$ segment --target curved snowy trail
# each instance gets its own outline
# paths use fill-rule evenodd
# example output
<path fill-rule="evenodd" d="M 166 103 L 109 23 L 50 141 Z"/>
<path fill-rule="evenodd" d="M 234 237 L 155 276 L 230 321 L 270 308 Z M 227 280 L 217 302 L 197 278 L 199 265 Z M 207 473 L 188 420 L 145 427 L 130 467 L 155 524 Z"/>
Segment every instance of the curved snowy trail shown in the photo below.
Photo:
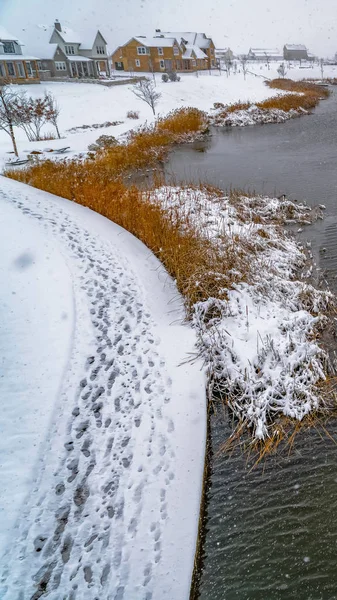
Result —
<path fill-rule="evenodd" d="M 194 333 L 182 324 L 183 312 L 175 287 L 151 253 L 128 233 L 88 209 L 0 177 L 0 206 L 14 208 L 25 220 L 27 230 L 33 222 L 45 238 L 53 240 L 67 265 L 72 285 L 73 317 L 70 352 L 60 382 L 60 391 L 51 411 L 49 424 L 41 438 L 27 496 L 16 517 L 15 526 L 8 537 L 1 565 L 0 598 L 8 600 L 36 600 L 41 597 L 50 600 L 143 600 L 188 598 L 195 549 L 202 478 L 206 426 L 204 380 L 199 364 L 182 363 L 194 349 Z M 32 347 L 37 343 L 32 330 Z"/>

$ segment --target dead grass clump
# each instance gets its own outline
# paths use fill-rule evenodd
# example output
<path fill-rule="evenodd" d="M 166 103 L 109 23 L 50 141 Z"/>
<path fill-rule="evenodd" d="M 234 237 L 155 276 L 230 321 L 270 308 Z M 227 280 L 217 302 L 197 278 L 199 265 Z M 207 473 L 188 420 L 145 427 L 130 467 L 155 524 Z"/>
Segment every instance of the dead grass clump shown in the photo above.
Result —
<path fill-rule="evenodd" d="M 183 136 L 193 133 L 206 131 L 208 127 L 208 119 L 206 113 L 195 108 L 186 107 L 188 108 L 182 108 L 171 111 L 166 117 L 158 119 L 156 125 L 156 131 L 168 133 L 176 137 Z"/>
<path fill-rule="evenodd" d="M 226 106 L 224 112 L 228 113 L 232 113 L 241 110 L 247 110 L 250 108 L 251 104 L 252 103 L 247 102 L 243 102 L 239 101 L 239 102 Z"/>
<path fill-rule="evenodd" d="M 294 81 L 290 79 L 276 79 L 266 82 L 267 87 L 284 91 L 292 92 L 291 94 L 287 94 L 266 100 L 257 104 L 258 107 L 264 109 L 271 109 L 276 108 L 288 112 L 293 109 L 296 110 L 303 109 L 309 111 L 316 107 L 319 102 L 322 98 L 326 98 L 330 95 L 330 91 L 327 89 L 309 82 L 299 81 Z"/>

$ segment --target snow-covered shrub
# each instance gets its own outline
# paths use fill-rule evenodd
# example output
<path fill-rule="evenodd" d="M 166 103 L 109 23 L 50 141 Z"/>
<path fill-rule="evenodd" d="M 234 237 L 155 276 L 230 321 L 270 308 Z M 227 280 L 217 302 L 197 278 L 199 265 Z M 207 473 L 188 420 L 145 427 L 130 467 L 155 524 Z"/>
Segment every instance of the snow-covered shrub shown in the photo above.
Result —
<path fill-rule="evenodd" d="M 169 81 L 169 77 L 167 73 L 163 73 L 162 76 L 162 81 L 165 83 Z"/>
<path fill-rule="evenodd" d="M 98 152 L 96 151 L 112 148 L 117 145 L 117 141 L 115 137 L 106 135 L 102 135 L 97 139 L 95 143 L 91 144 L 87 147 L 90 152 Z"/>
<path fill-rule="evenodd" d="M 137 120 L 139 119 L 139 111 L 135 111 L 131 110 L 127 112 L 127 118 Z"/>
<path fill-rule="evenodd" d="M 179 82 L 181 78 L 177 74 L 177 73 L 173 71 L 168 73 L 168 77 L 171 82 Z"/>

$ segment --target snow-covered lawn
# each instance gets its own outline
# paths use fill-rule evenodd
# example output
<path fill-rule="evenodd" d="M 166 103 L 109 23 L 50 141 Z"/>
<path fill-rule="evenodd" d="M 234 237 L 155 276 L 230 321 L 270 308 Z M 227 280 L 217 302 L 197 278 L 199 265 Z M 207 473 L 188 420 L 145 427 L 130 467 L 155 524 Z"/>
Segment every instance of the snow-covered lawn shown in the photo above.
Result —
<path fill-rule="evenodd" d="M 69 156 L 87 151 L 88 146 L 103 134 L 119 137 L 129 130 L 154 120 L 151 109 L 132 93 L 132 84 L 108 88 L 97 84 L 63 83 L 52 82 L 38 85 L 23 86 L 19 89 L 25 89 L 29 95 L 36 97 L 43 95 L 45 91 L 50 91 L 55 97 L 61 110 L 59 122 L 63 139 L 38 142 L 28 142 L 23 130 L 16 130 L 20 156 L 24 157 L 28 153 L 33 150 L 55 149 L 70 146 Z M 231 103 L 239 101 L 261 101 L 276 94 L 275 90 L 271 90 L 266 87 L 262 75 L 269 77 L 277 76 L 276 69 L 272 66 L 269 72 L 265 67 L 261 72 L 259 67 L 252 65 L 258 76 L 248 74 L 245 81 L 242 73 L 232 74 L 228 79 L 223 72 L 220 76 L 218 71 L 199 73 L 198 77 L 194 74 L 182 74 L 180 83 L 162 83 L 160 74 L 156 75 L 157 89 L 162 95 L 158 103 L 157 114 L 164 115 L 175 108 L 191 106 L 210 112 L 214 102 Z M 13 155 L 7 153 L 12 151 L 11 143 L 8 135 L 0 130 L 0 169 Z M 100 124 L 106 122 L 122 121 L 122 124 L 106 128 L 78 131 L 70 134 L 69 129 L 85 125 Z M 139 120 L 128 119 L 126 115 L 129 110 L 139 111 Z M 299 69 L 294 69 L 290 73 L 299 77 Z M 52 131 L 52 127 L 48 125 L 43 131 Z M 303 70 L 302 77 L 307 74 L 308 70 Z M 45 153 L 45 158 L 53 155 Z"/>
<path fill-rule="evenodd" d="M 50 600 L 64 598 L 87 600 L 114 598 L 121 600 L 188 599 L 196 543 L 204 459 L 206 427 L 205 381 L 199 363 L 186 362 L 195 350 L 195 336 L 190 327 L 182 324 L 184 313 L 176 287 L 154 256 L 135 238 L 111 222 L 85 208 L 1 177 L 0 186 L 2 252 L 0 257 L 1 347 L 0 396 L 2 400 L 0 427 L 1 479 L 0 508 L 1 599 L 38 598 L 47 590 Z"/>
<path fill-rule="evenodd" d="M 20 156 L 23 158 L 33 150 L 55 149 L 70 145 L 69 157 L 87 151 L 88 145 L 92 143 L 102 134 L 119 137 L 131 129 L 155 121 L 150 107 L 135 96 L 132 91 L 133 85 L 125 85 L 108 88 L 97 84 L 67 83 L 48 82 L 39 85 L 19 86 L 34 97 L 42 96 L 45 91 L 50 91 L 55 97 L 61 110 L 59 124 L 63 139 L 38 142 L 28 142 L 23 130 L 16 130 Z M 225 73 L 216 71 L 199 73 L 198 77 L 194 74 L 181 74 L 181 81 L 174 83 L 163 83 L 160 74 L 155 74 L 157 89 L 162 95 L 157 106 L 157 114 L 164 115 L 177 108 L 191 106 L 210 112 L 215 101 L 228 104 L 240 101 L 258 102 L 276 95 L 278 91 L 267 88 L 264 83 L 266 77 L 271 79 L 278 77 L 277 70 L 279 63 L 271 63 L 269 70 L 266 65 L 248 63 L 249 72 L 245 80 L 239 66 L 239 71 L 227 77 Z M 297 63 L 286 74 L 292 79 L 321 78 L 320 67 L 308 68 L 301 68 Z M 13 156 L 9 136 L 0 130 L 0 170 Z M 99 123 L 121 121 L 120 125 L 104 128 L 69 132 L 70 128 Z M 324 77 L 335 77 L 337 73 L 337 66 L 326 66 L 324 72 Z M 126 115 L 129 110 L 139 111 L 139 120 L 128 119 Z M 52 126 L 46 126 L 44 132 L 52 131 Z M 54 156 L 45 152 L 44 157 Z"/>

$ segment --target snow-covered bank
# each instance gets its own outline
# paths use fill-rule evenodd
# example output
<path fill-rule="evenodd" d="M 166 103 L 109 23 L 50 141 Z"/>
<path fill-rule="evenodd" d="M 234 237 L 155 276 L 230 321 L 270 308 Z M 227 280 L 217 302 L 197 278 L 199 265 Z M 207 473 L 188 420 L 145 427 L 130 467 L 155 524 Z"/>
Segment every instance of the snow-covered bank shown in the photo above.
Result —
<path fill-rule="evenodd" d="M 291 110 L 287 112 L 279 109 L 261 109 L 254 105 L 245 110 L 239 110 L 225 114 L 225 110 L 221 109 L 217 110 L 211 115 L 210 120 L 213 125 L 218 126 L 240 127 L 249 126 L 260 124 L 279 123 L 283 123 L 288 120 L 309 114 L 306 110 L 302 109 L 295 110 Z"/>
<path fill-rule="evenodd" d="M 184 314 L 180 297 L 172 281 L 152 254 L 134 237 L 102 217 L 80 206 L 1 177 L 0 186 L 1 209 L 7 229 L 5 238 L 8 261 L 0 263 L 9 278 L 8 294 L 16 290 L 19 274 L 23 279 L 32 270 L 25 302 L 2 306 L 2 324 L 15 312 L 19 342 L 22 330 L 26 342 L 19 349 L 26 364 L 27 394 L 21 398 L 12 393 L 11 405 L 5 405 L 2 414 L 2 437 L 11 436 L 2 460 L 5 472 L 22 459 L 13 443 L 13 428 L 10 420 L 14 405 L 17 410 L 16 432 L 18 439 L 26 434 L 25 449 L 27 460 L 24 476 L 17 483 L 9 478 L 6 490 L 0 490 L 2 505 L 20 492 L 1 546 L 2 561 L 1 598 L 37 597 L 47 591 L 50 600 L 68 596 L 74 599 L 118 598 L 126 600 L 160 598 L 188 598 L 195 550 L 204 459 L 206 427 L 205 381 L 199 363 L 185 363 L 194 351 L 195 335 L 189 327 L 182 325 Z M 37 360 L 46 375 L 47 360 L 56 344 L 55 370 L 51 382 L 37 374 L 49 403 L 42 410 L 48 415 L 40 421 L 31 419 L 32 402 L 26 395 L 33 396 L 36 384 Z M 43 314 L 48 323 L 39 324 L 47 330 L 39 336 L 26 318 L 26 308 L 42 288 L 47 299 Z M 10 359 L 12 368 L 4 371 L 1 381 L 4 392 L 20 381 L 15 363 Z M 2 355 L 15 356 L 16 339 L 1 338 Z M 39 397 L 33 398 L 35 410 L 41 411 Z M 19 240 L 23 227 L 27 236 Z M 43 266 L 49 259 L 50 269 Z"/>
<path fill-rule="evenodd" d="M 225 197 L 208 189 L 160 188 L 151 194 L 152 202 L 159 202 L 182 228 L 192 228 L 198 236 L 213 242 L 210 251 L 216 250 L 212 265 L 214 274 L 211 287 L 213 295 L 193 305 L 192 317 L 199 336 L 199 347 L 208 369 L 208 373 L 215 390 L 221 394 L 237 418 L 251 429 L 255 439 L 262 439 L 275 433 L 275 424 L 281 415 L 300 420 L 312 411 L 324 407 L 315 383 L 325 378 L 324 369 L 325 354 L 318 342 L 317 332 L 325 323 L 325 313 L 335 301 L 331 293 L 317 290 L 308 282 L 307 256 L 303 248 L 283 230 L 285 223 L 308 223 L 323 216 L 320 208 L 314 209 L 285 200 L 256 197 L 245 197 L 234 193 Z M 202 273 L 196 285 L 203 286 Z M 299 272 L 305 269 L 302 277 Z"/>

